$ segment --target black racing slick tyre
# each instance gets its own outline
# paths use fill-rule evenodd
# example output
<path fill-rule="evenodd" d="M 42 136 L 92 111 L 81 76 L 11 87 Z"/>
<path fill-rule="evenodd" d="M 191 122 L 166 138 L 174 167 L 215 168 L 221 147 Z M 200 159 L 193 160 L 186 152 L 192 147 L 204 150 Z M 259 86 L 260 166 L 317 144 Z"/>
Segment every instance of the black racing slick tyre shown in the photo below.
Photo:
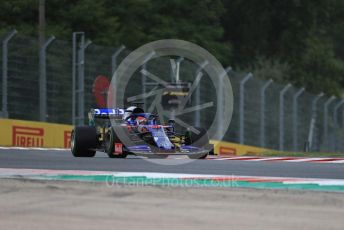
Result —
<path fill-rule="evenodd" d="M 96 153 L 97 141 L 97 135 L 95 127 L 83 126 L 79 127 L 74 127 L 76 128 L 72 131 L 71 138 L 71 150 L 74 157 L 94 157 Z"/>
<path fill-rule="evenodd" d="M 121 142 L 119 138 L 113 128 L 110 128 L 107 134 L 106 138 L 105 147 L 105 151 L 110 158 L 126 158 L 128 154 L 127 152 L 123 151 L 123 144 L 122 147 L 122 153 L 115 153 L 115 143 L 121 144 Z"/>

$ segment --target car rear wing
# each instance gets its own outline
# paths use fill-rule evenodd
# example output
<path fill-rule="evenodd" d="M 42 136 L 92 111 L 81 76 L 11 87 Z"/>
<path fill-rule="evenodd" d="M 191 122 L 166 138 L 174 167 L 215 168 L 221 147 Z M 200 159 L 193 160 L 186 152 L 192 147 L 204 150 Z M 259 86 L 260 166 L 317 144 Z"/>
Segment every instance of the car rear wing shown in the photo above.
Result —
<path fill-rule="evenodd" d="M 90 112 L 93 118 L 101 118 L 105 119 L 114 118 L 122 118 L 125 112 L 125 109 L 115 108 L 111 109 L 107 108 L 103 108 L 101 109 L 92 109 Z"/>

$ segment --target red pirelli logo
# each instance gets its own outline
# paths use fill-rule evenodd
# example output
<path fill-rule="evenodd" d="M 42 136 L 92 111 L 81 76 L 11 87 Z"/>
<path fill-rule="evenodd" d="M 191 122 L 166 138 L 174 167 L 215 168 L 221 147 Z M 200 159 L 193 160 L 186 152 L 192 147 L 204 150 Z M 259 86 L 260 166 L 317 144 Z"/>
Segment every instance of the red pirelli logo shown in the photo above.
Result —
<path fill-rule="evenodd" d="M 64 148 L 69 148 L 71 147 L 70 143 L 71 139 L 71 131 L 64 131 Z"/>
<path fill-rule="evenodd" d="M 13 126 L 12 129 L 12 142 L 13 146 L 32 147 L 43 147 L 44 143 L 44 129 L 42 128 L 38 128 L 19 126 Z"/>
<path fill-rule="evenodd" d="M 220 146 L 219 150 L 219 154 L 223 156 L 231 156 L 236 155 L 236 149 L 234 148 Z"/>

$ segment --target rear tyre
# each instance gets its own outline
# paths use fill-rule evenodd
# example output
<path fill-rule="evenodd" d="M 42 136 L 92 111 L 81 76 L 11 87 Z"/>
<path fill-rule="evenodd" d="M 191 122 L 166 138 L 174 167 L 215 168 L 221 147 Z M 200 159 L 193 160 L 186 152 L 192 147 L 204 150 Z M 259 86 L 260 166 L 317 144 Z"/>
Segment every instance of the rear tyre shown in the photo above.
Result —
<path fill-rule="evenodd" d="M 95 127 L 83 126 L 79 127 L 75 127 L 71 135 L 71 150 L 74 157 L 94 157 L 96 153 L 97 143 L 97 135 Z"/>
<path fill-rule="evenodd" d="M 120 139 L 119 138 L 113 128 L 111 127 L 108 132 L 106 138 L 105 150 L 107 154 L 110 158 L 126 158 L 128 154 L 127 152 L 123 151 L 123 144 L 122 147 L 122 153 L 115 153 L 115 143 L 121 143 Z"/>

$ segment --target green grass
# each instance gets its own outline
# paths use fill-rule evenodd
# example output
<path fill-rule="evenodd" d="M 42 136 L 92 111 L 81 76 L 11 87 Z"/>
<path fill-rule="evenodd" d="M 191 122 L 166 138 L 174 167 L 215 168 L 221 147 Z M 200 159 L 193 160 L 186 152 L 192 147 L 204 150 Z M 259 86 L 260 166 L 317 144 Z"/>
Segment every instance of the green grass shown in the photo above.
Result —
<path fill-rule="evenodd" d="M 344 158 L 344 153 L 318 152 L 290 152 L 272 151 L 269 151 L 261 153 L 260 152 L 259 156 L 276 157 L 333 157 Z M 248 153 L 247 155 L 249 155 Z"/>

